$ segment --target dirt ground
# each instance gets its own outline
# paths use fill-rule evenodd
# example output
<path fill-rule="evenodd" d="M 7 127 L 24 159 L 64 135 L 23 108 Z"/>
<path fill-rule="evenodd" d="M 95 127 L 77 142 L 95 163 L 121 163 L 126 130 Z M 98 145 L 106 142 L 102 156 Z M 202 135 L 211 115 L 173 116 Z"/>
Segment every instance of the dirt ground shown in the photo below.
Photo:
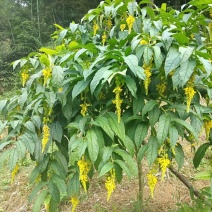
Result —
<path fill-rule="evenodd" d="M 76 211 L 77 212 L 139 212 L 138 205 L 136 201 L 138 190 L 138 179 L 132 179 L 130 180 L 125 176 L 121 184 L 117 185 L 116 189 L 108 202 L 106 201 L 107 195 L 104 185 L 104 180 L 95 178 L 90 181 L 90 188 L 88 194 L 86 195 L 82 192 L 80 199 L 80 203 Z M 176 203 L 191 202 L 190 193 L 183 183 L 170 172 L 168 172 L 163 182 L 160 179 L 156 187 L 154 199 L 151 198 L 145 177 L 144 198 L 144 212 L 164 212 L 177 209 Z M 28 184 L 28 179 L 31 169 L 31 165 L 22 167 L 15 180 L 13 185 L 9 184 L 11 179 L 9 171 L 5 167 L 0 173 L 0 212 L 27 212 L 32 211 L 32 206 L 28 202 L 28 196 L 31 190 L 31 185 Z M 209 182 L 201 180 L 195 181 L 193 178 L 195 171 L 192 165 L 192 158 L 193 154 L 189 146 L 185 149 L 185 161 L 184 166 L 180 171 L 181 174 L 185 175 L 188 180 L 197 190 L 209 185 Z M 59 212 L 67 212 L 71 211 L 71 204 L 68 200 L 62 203 Z M 144 165 L 144 175 L 148 171 L 148 167 Z M 45 211 L 43 208 L 41 211 Z"/>

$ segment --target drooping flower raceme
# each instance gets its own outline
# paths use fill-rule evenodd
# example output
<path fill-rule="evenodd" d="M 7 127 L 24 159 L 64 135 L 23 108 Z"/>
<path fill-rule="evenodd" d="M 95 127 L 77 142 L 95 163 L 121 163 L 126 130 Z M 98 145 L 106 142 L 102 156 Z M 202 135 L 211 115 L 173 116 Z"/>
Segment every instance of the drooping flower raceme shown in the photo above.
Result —
<path fill-rule="evenodd" d="M 16 174 L 17 175 L 19 168 L 19 167 L 17 163 L 11 174 L 11 184 L 13 184 Z"/>
<path fill-rule="evenodd" d="M 72 205 L 72 209 L 71 212 L 75 212 L 76 208 L 79 203 L 79 198 L 78 200 L 77 196 L 73 196 L 73 198 L 72 196 L 70 201 Z"/>
<path fill-rule="evenodd" d="M 146 93 L 146 96 L 148 94 L 148 90 L 151 80 L 151 74 L 152 76 L 151 70 L 151 66 L 148 66 L 144 65 L 143 68 L 144 68 L 144 72 L 146 77 L 144 81 L 144 85 Z"/>
<path fill-rule="evenodd" d="M 121 24 L 120 26 L 120 30 L 123 32 L 125 30 L 126 26 L 126 24 Z"/>
<path fill-rule="evenodd" d="M 164 95 L 164 93 L 166 89 L 166 84 L 163 82 L 159 83 L 156 87 L 157 91 L 158 91 L 159 95 L 163 97 Z"/>
<path fill-rule="evenodd" d="M 188 113 L 190 109 L 190 105 L 193 98 L 196 92 L 195 91 L 193 87 L 193 85 L 190 85 L 190 84 L 185 87 L 187 88 L 184 88 L 185 93 L 186 97 L 187 110 L 187 114 Z"/>
<path fill-rule="evenodd" d="M 204 122 L 204 126 L 206 135 L 206 139 L 210 138 L 209 137 L 210 131 L 212 128 L 212 120 L 208 120 Z"/>
<path fill-rule="evenodd" d="M 46 123 L 43 127 L 43 131 L 42 146 L 42 153 L 43 153 L 49 140 L 50 132 L 49 128 L 47 124 Z"/>
<path fill-rule="evenodd" d="M 104 33 L 102 36 L 102 43 L 104 47 L 107 37 L 107 36 L 105 32 Z"/>
<path fill-rule="evenodd" d="M 168 158 L 168 154 L 164 153 L 161 158 L 158 158 L 158 162 L 162 172 L 162 178 L 161 176 L 162 180 L 164 179 L 167 168 L 170 164 L 170 160 Z"/>
<path fill-rule="evenodd" d="M 98 24 L 94 23 L 93 28 L 93 36 L 95 36 L 97 32 L 97 31 L 99 28 Z"/>
<path fill-rule="evenodd" d="M 116 188 L 115 179 L 116 174 L 115 176 L 115 171 L 116 170 L 112 169 L 109 174 L 105 183 L 105 187 L 107 191 L 107 201 L 110 199 L 111 195 L 115 189 Z"/>
<path fill-rule="evenodd" d="M 89 103 L 88 105 L 85 101 L 83 104 L 80 104 L 81 110 L 81 114 L 84 116 L 86 116 L 87 111 L 87 107 L 91 105 Z"/>
<path fill-rule="evenodd" d="M 24 87 L 26 83 L 29 78 L 28 70 L 27 72 L 26 70 L 22 72 L 21 75 L 22 86 Z"/>
<path fill-rule="evenodd" d="M 132 28 L 135 21 L 135 19 L 131 14 L 126 20 L 129 32 L 130 35 Z"/>
<path fill-rule="evenodd" d="M 43 70 L 42 69 L 42 73 L 44 78 L 44 84 L 43 82 L 44 86 L 47 84 L 47 80 L 52 76 L 52 72 L 51 68 L 47 68 Z"/>
<path fill-rule="evenodd" d="M 120 97 L 120 95 L 122 91 L 121 86 L 120 87 L 119 83 L 113 91 L 116 95 L 115 100 L 111 101 L 114 102 L 112 103 L 116 105 L 116 111 L 118 118 L 118 123 L 120 123 L 121 117 L 121 105 L 123 101 Z"/>
<path fill-rule="evenodd" d="M 90 172 L 90 162 L 86 160 L 85 159 L 83 155 L 81 159 L 82 160 L 79 160 L 77 164 L 78 164 L 79 169 L 80 173 L 80 176 L 79 177 L 85 192 L 87 192 L 87 189 L 86 184 L 88 181 L 88 175 L 87 177 L 89 170 Z"/>
<path fill-rule="evenodd" d="M 147 174 L 147 178 L 148 184 L 151 194 L 152 198 L 154 197 L 154 193 L 155 187 L 157 183 L 157 181 L 158 181 L 156 176 L 150 171 L 151 172 Z"/>

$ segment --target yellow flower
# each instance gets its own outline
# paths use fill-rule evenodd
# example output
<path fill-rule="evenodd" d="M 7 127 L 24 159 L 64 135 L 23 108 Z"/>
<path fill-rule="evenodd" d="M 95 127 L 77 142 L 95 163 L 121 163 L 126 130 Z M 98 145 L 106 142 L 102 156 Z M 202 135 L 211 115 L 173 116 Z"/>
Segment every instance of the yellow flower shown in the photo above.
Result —
<path fill-rule="evenodd" d="M 47 81 L 52 75 L 52 70 L 49 68 L 42 70 L 42 72 L 44 79 L 44 84 L 43 82 L 44 86 L 45 86 L 47 82 Z"/>
<path fill-rule="evenodd" d="M 43 127 L 43 131 L 42 146 L 42 153 L 43 153 L 49 140 L 50 132 L 49 133 L 49 128 L 47 124 L 46 123 Z"/>
<path fill-rule="evenodd" d="M 116 188 L 115 181 L 115 171 L 113 168 L 110 172 L 109 177 L 108 175 L 107 179 L 105 183 L 105 187 L 107 191 L 108 195 L 107 196 L 107 201 L 110 199 L 111 195 L 115 189 Z"/>
<path fill-rule="evenodd" d="M 75 212 L 76 208 L 79 203 L 79 199 L 75 196 L 71 197 L 71 200 L 70 201 L 72 205 L 72 209 L 71 212 Z"/>
<path fill-rule="evenodd" d="M 95 23 L 94 22 L 93 29 L 93 36 L 95 36 L 97 32 L 97 31 L 99 28 L 99 26 Z"/>
<path fill-rule="evenodd" d="M 210 18 L 212 18 L 212 8 L 210 8 L 209 15 L 210 13 Z"/>
<path fill-rule="evenodd" d="M 105 32 L 104 33 L 102 36 L 102 43 L 104 47 L 106 40 L 107 36 Z"/>
<path fill-rule="evenodd" d="M 160 158 L 158 158 L 158 162 L 162 172 L 162 181 L 164 179 L 167 167 L 170 165 L 170 160 L 168 159 L 168 155 L 164 153 L 162 157 Z"/>
<path fill-rule="evenodd" d="M 11 174 L 11 184 L 13 184 L 15 177 L 16 176 L 19 169 L 19 167 L 17 163 Z"/>
<path fill-rule="evenodd" d="M 128 26 L 129 32 L 130 35 L 132 28 L 135 21 L 135 19 L 131 14 L 126 20 Z"/>
<path fill-rule="evenodd" d="M 150 173 L 147 174 L 147 178 L 148 184 L 151 194 L 152 198 L 154 197 L 154 193 L 155 187 L 157 183 L 157 178 L 154 174 L 150 172 Z"/>
<path fill-rule="evenodd" d="M 114 102 L 112 103 L 116 105 L 116 111 L 118 118 L 118 123 L 120 123 L 121 115 L 121 105 L 123 101 L 124 100 L 120 99 L 120 94 L 122 91 L 121 87 L 119 86 L 121 85 L 117 85 L 115 89 L 113 91 L 116 95 L 115 100 L 111 101 Z"/>
<path fill-rule="evenodd" d="M 88 177 L 87 175 L 90 170 L 90 162 L 85 160 L 84 156 L 82 156 L 82 159 L 78 161 L 78 165 L 80 173 L 80 176 L 79 177 L 83 187 L 85 191 L 86 193 L 87 191 L 86 182 L 88 182 Z"/>
<path fill-rule="evenodd" d="M 121 24 L 120 26 L 120 30 L 123 32 L 125 30 L 126 26 L 126 24 Z"/>
<path fill-rule="evenodd" d="M 85 115 L 86 117 L 87 107 L 91 105 L 89 104 L 87 104 L 86 102 L 82 104 L 80 104 L 81 109 L 81 113 L 84 117 Z"/>
<path fill-rule="evenodd" d="M 151 66 L 147 67 L 146 66 L 145 64 L 143 67 L 144 68 L 144 72 L 146 77 L 144 81 L 144 85 L 146 93 L 147 96 L 148 92 L 148 88 L 150 84 L 151 80 L 151 74 L 152 76 L 151 71 Z"/>
<path fill-rule="evenodd" d="M 140 43 L 141 45 L 145 45 L 148 44 L 146 40 L 141 40 Z"/>
<path fill-rule="evenodd" d="M 187 114 L 188 113 L 190 109 L 190 105 L 194 95 L 195 95 L 196 91 L 195 93 L 193 86 L 194 85 L 188 84 L 189 85 L 185 88 L 184 89 L 186 97 L 187 110 Z"/>
<path fill-rule="evenodd" d="M 204 122 L 204 126 L 206 135 L 206 139 L 208 139 L 210 134 L 210 131 L 212 127 L 212 120 L 208 121 L 208 120 Z"/>
<path fill-rule="evenodd" d="M 109 31 L 112 27 L 112 23 L 111 19 L 108 19 L 107 22 L 107 27 Z"/>
<path fill-rule="evenodd" d="M 164 83 L 159 83 L 156 87 L 157 90 L 160 96 L 164 96 L 164 93 L 166 89 L 166 84 Z"/>
<path fill-rule="evenodd" d="M 63 87 L 61 87 L 58 89 L 58 93 L 61 93 L 63 91 Z"/>
<path fill-rule="evenodd" d="M 25 71 L 21 73 L 21 79 L 23 88 L 24 87 L 26 83 L 26 82 L 29 78 L 29 75 L 27 71 Z"/>

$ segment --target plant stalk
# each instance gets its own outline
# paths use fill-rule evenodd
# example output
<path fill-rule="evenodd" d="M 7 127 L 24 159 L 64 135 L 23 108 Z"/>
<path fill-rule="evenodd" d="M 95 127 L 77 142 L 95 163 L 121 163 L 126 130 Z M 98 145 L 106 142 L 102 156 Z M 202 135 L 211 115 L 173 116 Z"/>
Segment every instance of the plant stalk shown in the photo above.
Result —
<path fill-rule="evenodd" d="M 137 159 L 138 176 L 138 179 L 139 183 L 138 181 L 139 187 L 138 196 L 138 200 L 140 211 L 143 211 L 143 193 L 144 185 L 143 172 L 142 161 L 140 162 L 139 163 Z"/>

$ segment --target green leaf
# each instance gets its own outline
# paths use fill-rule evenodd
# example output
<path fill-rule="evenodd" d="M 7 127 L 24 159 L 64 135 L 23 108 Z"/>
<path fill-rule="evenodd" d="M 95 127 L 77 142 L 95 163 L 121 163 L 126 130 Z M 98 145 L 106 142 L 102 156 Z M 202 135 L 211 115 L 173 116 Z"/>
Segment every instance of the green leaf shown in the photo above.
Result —
<path fill-rule="evenodd" d="M 179 137 L 178 132 L 175 126 L 171 126 L 169 127 L 169 131 L 170 145 L 172 149 L 176 144 L 178 140 Z"/>
<path fill-rule="evenodd" d="M 60 201 L 60 192 L 57 186 L 51 181 L 50 180 L 48 186 L 51 197 L 55 202 L 59 203 Z"/>
<path fill-rule="evenodd" d="M 144 64 L 147 66 L 149 66 L 151 61 L 152 61 L 153 51 L 153 49 L 151 47 L 147 46 L 146 46 L 144 50 L 143 56 L 144 60 Z"/>
<path fill-rule="evenodd" d="M 103 176 L 103 175 L 111 170 L 114 166 L 114 164 L 110 162 L 107 162 L 101 169 L 99 173 L 99 177 Z"/>
<path fill-rule="evenodd" d="M 45 199 L 48 194 L 48 191 L 46 190 L 44 190 L 40 192 L 33 205 L 33 207 L 32 212 L 36 212 L 41 211 L 41 207 Z"/>
<path fill-rule="evenodd" d="M 73 99 L 78 96 L 81 92 L 85 90 L 88 85 L 90 81 L 87 79 L 86 82 L 83 78 L 83 80 L 77 82 L 77 83 L 74 87 L 72 91 L 72 99 Z"/>
<path fill-rule="evenodd" d="M 93 163 L 95 162 L 98 156 L 99 150 L 98 139 L 94 130 L 93 129 L 89 129 L 91 130 L 88 130 L 86 135 L 88 146 L 88 151 L 90 158 Z"/>
<path fill-rule="evenodd" d="M 67 194 L 70 196 L 78 195 L 76 196 L 78 196 L 80 191 L 80 187 L 79 174 L 77 171 L 68 181 L 67 186 Z"/>
<path fill-rule="evenodd" d="M 186 36 L 182 33 L 177 33 L 172 36 L 177 40 L 177 42 L 181 45 L 188 45 L 189 41 L 188 37 Z"/>
<path fill-rule="evenodd" d="M 100 116 L 98 117 L 97 118 L 95 122 L 97 123 L 98 127 L 99 126 L 103 129 L 112 140 L 114 139 L 114 132 L 112 130 L 108 119 L 104 117 Z"/>
<path fill-rule="evenodd" d="M 199 173 L 198 173 L 194 175 L 194 179 L 197 180 L 210 180 L 212 177 L 212 172 L 210 171 L 204 171 Z"/>
<path fill-rule="evenodd" d="M 93 94 L 94 91 L 99 83 L 100 83 L 101 79 L 105 77 L 106 76 L 105 73 L 109 73 L 110 76 L 111 74 L 111 73 L 109 69 L 111 66 L 106 66 L 101 68 L 95 73 L 95 74 L 90 84 L 91 93 Z"/>
<path fill-rule="evenodd" d="M 196 132 L 190 124 L 180 119 L 176 118 L 172 119 L 173 122 L 174 120 L 174 122 L 183 126 L 189 131 L 190 131 L 192 135 L 193 135 L 195 140 L 198 141 L 199 139 L 198 138 L 198 134 L 197 136 Z"/>
<path fill-rule="evenodd" d="M 164 142 L 167 137 L 170 125 L 170 117 L 166 114 L 162 114 L 159 119 L 158 127 L 157 131 L 157 135 L 159 146 L 161 146 L 163 142 Z"/>
<path fill-rule="evenodd" d="M 79 25 L 80 24 L 70 23 L 69 27 L 72 33 L 74 33 L 78 27 Z"/>
<path fill-rule="evenodd" d="M 144 115 L 154 108 L 154 106 L 158 104 L 156 100 L 151 100 L 147 102 L 144 106 L 142 112 L 142 118 L 144 118 Z"/>
<path fill-rule="evenodd" d="M 60 66 L 53 66 L 52 75 L 52 82 L 53 86 L 58 88 L 62 87 L 64 78 L 64 69 Z"/>
<path fill-rule="evenodd" d="M 119 184 L 121 182 L 123 178 L 123 172 L 122 168 L 117 164 L 119 163 L 114 163 L 115 174 L 116 180 Z"/>
<path fill-rule="evenodd" d="M 148 149 L 148 145 L 142 145 L 139 150 L 137 154 L 137 161 L 139 164 L 144 157 Z"/>
<path fill-rule="evenodd" d="M 116 135 L 122 140 L 126 139 L 125 138 L 125 128 L 124 124 L 122 120 L 121 119 L 119 124 L 118 121 L 117 115 L 111 112 L 108 112 L 107 114 L 111 128 Z"/>
<path fill-rule="evenodd" d="M 108 160 L 111 156 L 113 151 L 113 148 L 108 146 L 109 147 L 104 147 L 103 152 L 102 160 L 104 163 L 108 161 Z"/>
<path fill-rule="evenodd" d="M 147 135 L 149 126 L 148 125 L 148 124 L 144 122 L 139 124 L 138 125 L 136 128 L 136 129 L 134 137 L 135 143 L 138 149 L 142 143 Z"/>
<path fill-rule="evenodd" d="M 204 71 L 206 71 L 206 77 L 210 76 L 212 68 L 212 66 L 210 60 L 207 60 L 202 57 L 198 56 L 199 61 L 203 64 L 204 67 Z"/>
<path fill-rule="evenodd" d="M 192 114 L 190 115 L 191 121 L 191 125 L 195 131 L 197 135 L 201 132 L 203 126 L 203 122 L 200 120 L 201 119 L 194 114 Z"/>
<path fill-rule="evenodd" d="M 133 114 L 136 115 L 141 112 L 142 109 L 144 105 L 144 99 L 142 95 L 140 94 L 138 94 L 136 99 L 134 96 L 133 101 Z"/>
<path fill-rule="evenodd" d="M 50 67 L 50 62 L 48 56 L 46 54 L 42 54 L 39 58 L 40 62 L 46 66 L 46 67 Z M 54 49 L 53 51 L 55 51 Z"/>
<path fill-rule="evenodd" d="M 19 159 L 22 159 L 26 157 L 26 148 L 24 144 L 20 138 L 16 143 L 16 151 L 17 149 Z"/>
<path fill-rule="evenodd" d="M 32 202 L 35 197 L 40 190 L 48 183 L 46 182 L 41 182 L 34 187 L 33 188 L 33 189 L 30 194 L 28 198 L 29 202 Z"/>
<path fill-rule="evenodd" d="M 11 172 L 13 171 L 18 161 L 19 157 L 18 153 L 16 149 L 17 148 L 15 148 L 11 150 L 8 162 L 9 168 Z"/>
<path fill-rule="evenodd" d="M 126 136 L 125 138 L 126 139 L 122 141 L 126 149 L 130 154 L 132 156 L 134 156 L 135 147 L 133 141 L 129 138 L 131 137 Z"/>
<path fill-rule="evenodd" d="M 137 3 L 136 1 L 130 1 L 127 6 L 128 10 L 131 15 L 134 15 L 135 9 L 136 11 Z"/>
<path fill-rule="evenodd" d="M 129 168 L 125 162 L 121 160 L 114 160 L 114 162 L 118 164 L 127 175 L 129 179 L 130 177 L 131 179 L 132 175 L 130 171 Z"/>
<path fill-rule="evenodd" d="M 41 120 L 39 116 L 35 115 L 31 117 L 31 119 L 34 125 L 39 129 L 40 129 L 41 125 Z"/>
<path fill-rule="evenodd" d="M 183 46 L 179 47 L 179 52 L 181 53 L 181 57 L 182 59 L 181 63 L 186 63 L 184 62 L 188 61 L 193 52 L 194 48 L 189 46 L 187 47 L 181 47 Z"/>
<path fill-rule="evenodd" d="M 56 121 L 57 122 L 52 123 L 50 129 L 52 130 L 50 131 L 51 133 L 52 138 L 59 142 L 60 143 L 62 139 L 63 134 L 63 130 L 61 125 L 60 122 Z"/>
<path fill-rule="evenodd" d="M 153 136 L 152 135 L 149 139 L 147 146 L 147 150 L 144 151 L 147 151 L 147 161 L 149 168 L 152 165 L 157 158 L 158 152 L 158 142 L 157 137 Z"/>
<path fill-rule="evenodd" d="M 131 93 L 134 97 L 136 97 L 137 87 L 135 82 L 131 77 L 127 75 L 125 78 L 125 81 L 128 88 Z"/>
<path fill-rule="evenodd" d="M 123 57 L 124 61 L 128 66 L 132 72 L 133 72 L 136 77 L 137 75 L 138 70 L 139 72 L 138 59 L 135 55 L 128 55 L 127 57 Z"/>
<path fill-rule="evenodd" d="M 179 82 L 179 86 L 182 86 L 183 87 L 190 78 L 194 71 L 196 66 L 196 61 L 194 60 L 187 60 L 187 61 L 181 64 L 179 68 L 179 74 L 178 78 Z"/>
<path fill-rule="evenodd" d="M 153 127 L 154 127 L 154 125 L 158 122 L 161 111 L 158 104 L 156 105 L 155 105 L 153 109 L 148 112 L 150 126 Z"/>
<path fill-rule="evenodd" d="M 57 50 L 52 49 L 43 47 L 42 47 L 38 50 L 41 52 L 43 52 L 47 54 L 48 55 L 53 55 L 57 54 Z"/>
<path fill-rule="evenodd" d="M 210 145 L 210 143 L 205 143 L 201 145 L 196 152 L 193 160 L 194 167 L 197 168 L 200 164 L 201 161 L 205 155 L 206 152 Z"/>
<path fill-rule="evenodd" d="M 35 132 L 35 127 L 32 121 L 27 121 L 24 125 L 29 131 L 34 132 Z"/>
<path fill-rule="evenodd" d="M 172 46 L 169 50 L 166 58 L 164 67 L 166 76 L 172 71 L 177 68 L 180 64 L 182 59 L 181 60 L 181 55 L 179 51 L 175 48 L 173 47 Z"/>
<path fill-rule="evenodd" d="M 64 155 L 59 151 L 55 151 L 52 155 L 53 158 L 54 156 L 54 158 L 60 165 L 63 169 L 63 172 L 66 174 L 68 171 L 68 164 L 66 159 Z"/>
<path fill-rule="evenodd" d="M 21 134 L 20 138 L 23 142 L 30 153 L 33 154 L 35 149 L 34 139 L 32 134 L 30 133 L 26 133 L 22 135 Z"/>
<path fill-rule="evenodd" d="M 64 180 L 58 175 L 54 173 L 53 172 L 51 179 L 54 184 L 58 186 L 57 187 L 59 190 L 61 195 L 65 195 L 67 191 L 66 190 L 66 184 Z"/>
<path fill-rule="evenodd" d="M 175 147 L 175 159 L 178 165 L 178 166 L 179 171 L 182 167 L 184 162 L 184 152 L 182 146 L 179 144 L 178 143 Z"/>
<path fill-rule="evenodd" d="M 155 65 L 158 70 L 161 66 L 163 61 L 163 58 L 160 47 L 156 46 L 153 46 L 154 58 Z"/>

